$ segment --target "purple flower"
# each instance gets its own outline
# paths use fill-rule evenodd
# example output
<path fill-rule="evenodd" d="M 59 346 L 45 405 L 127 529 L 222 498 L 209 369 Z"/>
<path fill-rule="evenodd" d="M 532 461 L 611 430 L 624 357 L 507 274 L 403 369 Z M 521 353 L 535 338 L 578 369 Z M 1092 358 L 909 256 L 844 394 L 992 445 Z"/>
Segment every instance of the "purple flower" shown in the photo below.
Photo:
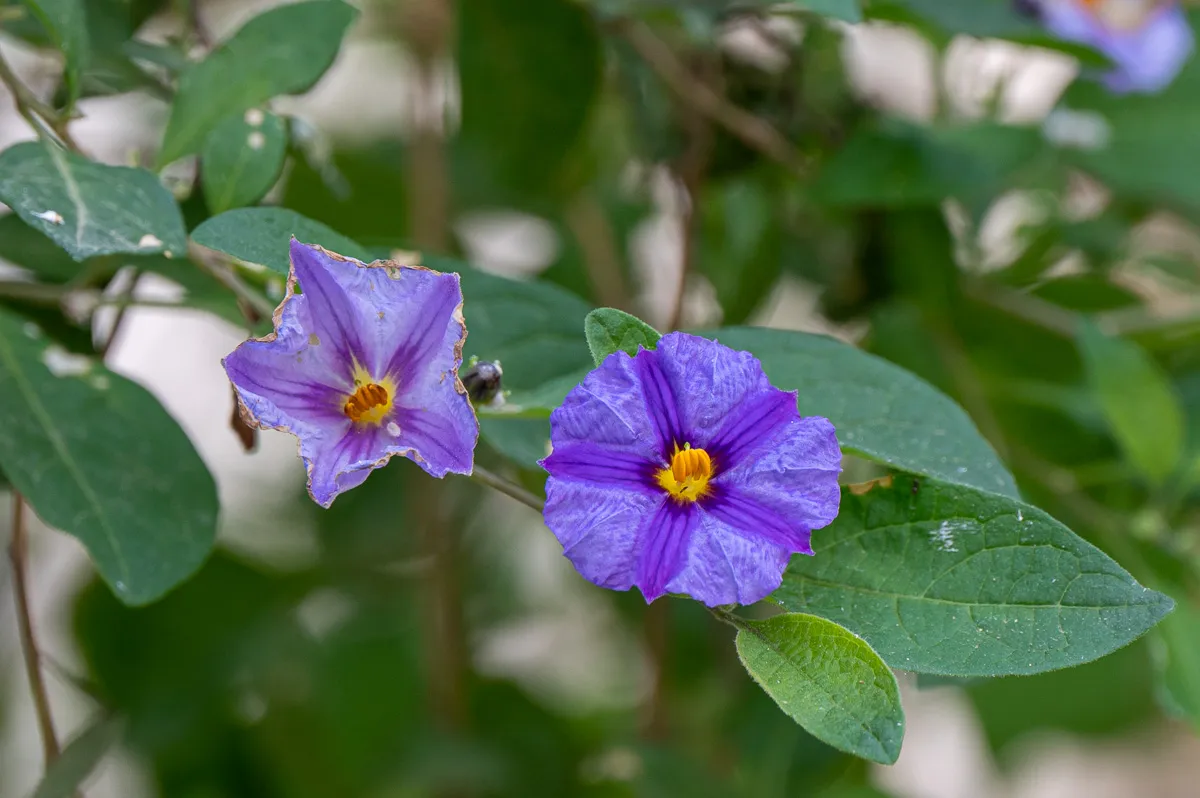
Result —
<path fill-rule="evenodd" d="M 479 426 L 458 374 L 466 331 L 461 311 L 463 300 L 457 275 L 383 261 L 367 265 L 292 239 L 288 292 L 274 315 L 276 332 L 264 338 L 245 341 L 222 362 L 237 392 L 243 416 L 251 426 L 279 429 L 296 435 L 307 471 L 309 493 L 318 504 L 327 508 L 340 493 L 362 484 L 372 469 L 381 467 L 394 455 L 407 456 L 432 476 L 471 472 Z M 295 293 L 297 280 L 304 293 Z"/>
<path fill-rule="evenodd" d="M 1040 9 L 1041 17 L 1048 28 L 1060 38 L 1094 47 L 1107 55 L 1115 65 L 1104 77 L 1105 84 L 1112 92 L 1159 92 L 1172 81 L 1189 58 L 1194 46 L 1193 33 L 1186 17 L 1178 2 L 1170 0 L 1043 0 Z"/>
<path fill-rule="evenodd" d="M 838 512 L 841 456 L 831 422 L 821 417 L 800 418 L 794 393 L 773 388 L 754 355 L 681 332 L 664 335 L 655 350 L 612 354 L 579 385 L 551 415 L 552 454 L 541 462 L 549 474 L 544 518 L 578 571 L 591 583 L 621 591 L 636 585 L 649 603 L 667 592 L 690 595 L 710 606 L 755 603 L 777 588 L 792 553 L 811 554 L 811 531 L 829 524 Z"/>

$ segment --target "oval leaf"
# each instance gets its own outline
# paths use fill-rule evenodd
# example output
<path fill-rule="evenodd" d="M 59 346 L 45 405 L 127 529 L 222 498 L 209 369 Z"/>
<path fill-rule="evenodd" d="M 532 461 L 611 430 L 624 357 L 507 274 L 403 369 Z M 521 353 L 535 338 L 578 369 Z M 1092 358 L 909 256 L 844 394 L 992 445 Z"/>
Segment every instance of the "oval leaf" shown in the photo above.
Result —
<path fill-rule="evenodd" d="M 278 95 L 301 93 L 315 84 L 334 61 L 346 29 L 357 12 L 341 0 L 311 0 L 282 6 L 254 17 L 204 59 L 182 74 L 158 159 L 160 167 L 200 149 L 208 133 L 225 119 L 261 104 Z"/>
<path fill-rule="evenodd" d="M 584 321 L 585 337 L 595 365 L 599 366 L 608 356 L 617 351 L 623 351 L 633 356 L 637 354 L 640 347 L 653 350 L 661 336 L 659 332 L 643 321 L 632 315 L 613 308 L 601 308 L 589 312 Z"/>
<path fill-rule="evenodd" d="M 759 328 L 728 328 L 706 333 L 731 348 L 750 351 L 759 358 L 772 383 L 785 390 L 797 389 L 800 413 L 828 417 L 836 427 L 838 439 L 843 449 L 908 471 L 1011 496 L 1019 496 L 1013 479 L 964 411 L 948 397 L 908 371 L 858 349 L 825 336 Z"/>
<path fill-rule="evenodd" d="M 191 575 L 205 559 L 214 545 L 218 507 L 215 483 L 184 432 L 151 394 L 135 383 L 87 361 L 50 350 L 34 326 L 0 312 L 0 467 L 44 522 L 79 538 L 88 549 L 99 572 L 124 602 L 135 605 L 151 602 Z M 55 363 L 58 376 L 45 363 Z"/>
<path fill-rule="evenodd" d="M 275 184 L 284 166 L 287 144 L 286 124 L 279 116 L 255 108 L 228 118 L 209 135 L 202 150 L 200 169 L 205 199 L 211 212 L 215 215 L 229 209 L 253 204 L 262 198 Z"/>
<path fill-rule="evenodd" d="M 45 234 L 77 260 L 114 253 L 151 254 L 167 252 L 177 256 L 186 253 L 186 234 L 179 208 L 170 192 L 161 184 L 156 176 L 144 169 L 106 166 L 45 143 L 27 142 L 13 146 L 0 154 L 0 200 L 9 205 L 27 224 Z"/>
<path fill-rule="evenodd" d="M 844 488 L 839 517 L 814 537 L 814 557 L 794 557 L 773 600 L 789 611 L 807 611 L 826 617 L 862 635 L 891 667 L 917 672 L 963 676 L 993 676 L 1036 673 L 1085 663 L 1120 648 L 1146 632 L 1174 606 L 1170 598 L 1144 587 L 1109 557 L 1039 509 L 995 494 L 929 480 L 897 477 L 860 495 Z"/>
<path fill-rule="evenodd" d="M 897 683 L 892 671 L 864 640 L 836 624 L 817 616 L 802 614 L 785 614 L 762 621 L 744 622 L 736 637 L 737 652 L 745 668 L 781 709 L 815 737 L 840 750 L 883 764 L 893 764 L 899 756 L 904 732 L 904 716 Z"/>
<path fill-rule="evenodd" d="M 1136 343 L 1106 335 L 1090 322 L 1085 321 L 1080 324 L 1077 341 L 1091 382 L 1115 437 L 1131 463 L 1151 481 L 1160 483 L 1174 471 L 1183 452 L 1184 422 L 1180 402 L 1163 370 Z"/>
<path fill-rule="evenodd" d="M 284 208 L 258 207 L 231 210 L 206 220 L 193 231 L 192 238 L 198 244 L 222 252 L 245 262 L 259 264 L 283 275 L 289 272 L 289 241 L 293 237 L 306 244 L 316 244 L 342 255 L 366 262 L 374 260 L 365 248 L 321 223 Z"/>

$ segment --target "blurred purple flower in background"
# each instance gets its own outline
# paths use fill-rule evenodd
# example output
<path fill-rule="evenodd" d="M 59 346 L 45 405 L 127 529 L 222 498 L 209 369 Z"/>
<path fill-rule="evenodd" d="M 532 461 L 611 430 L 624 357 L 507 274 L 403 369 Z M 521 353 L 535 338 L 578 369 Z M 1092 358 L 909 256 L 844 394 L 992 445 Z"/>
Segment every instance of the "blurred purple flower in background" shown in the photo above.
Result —
<path fill-rule="evenodd" d="M 612 354 L 579 385 L 551 415 L 552 454 L 541 462 L 549 473 L 545 519 L 578 571 L 592 583 L 620 591 L 637 585 L 649 603 L 667 592 L 686 594 L 709 605 L 756 603 L 777 588 L 792 553 L 811 554 L 811 531 L 829 524 L 838 513 L 841 456 L 832 423 L 821 417 L 800 418 L 794 393 L 773 388 L 755 356 L 683 332 L 663 336 L 655 350 Z"/>
<path fill-rule="evenodd" d="M 1018 9 L 1035 12 L 1054 34 L 1064 40 L 1091 46 L 1107 55 L 1115 66 L 1102 77 L 1109 90 L 1119 93 L 1160 91 L 1173 80 L 1191 55 L 1194 45 L 1193 32 L 1179 3 L 1172 0 L 1029 0 L 1018 3 Z"/>
<path fill-rule="evenodd" d="M 293 240 L 287 295 L 275 313 L 275 334 L 246 341 L 222 361 L 237 392 L 243 416 L 251 426 L 279 429 L 296 435 L 308 474 L 308 493 L 325 508 L 342 492 L 361 484 L 372 470 L 385 464 L 394 454 L 408 457 L 433 476 L 471 472 L 479 427 L 458 373 L 466 333 L 461 310 L 463 301 L 458 276 L 384 261 L 369 265 Z M 303 293 L 294 292 L 298 281 Z"/>

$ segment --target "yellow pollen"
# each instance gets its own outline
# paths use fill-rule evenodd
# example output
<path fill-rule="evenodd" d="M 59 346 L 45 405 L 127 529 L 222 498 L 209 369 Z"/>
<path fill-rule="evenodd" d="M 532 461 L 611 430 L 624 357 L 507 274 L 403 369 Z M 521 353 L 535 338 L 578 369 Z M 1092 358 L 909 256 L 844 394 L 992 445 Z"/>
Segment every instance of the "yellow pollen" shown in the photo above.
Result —
<path fill-rule="evenodd" d="M 391 397 L 388 390 L 383 386 L 373 382 L 360 385 L 353 395 L 349 396 L 343 408 L 345 415 L 355 423 L 380 423 L 392 408 Z"/>
<path fill-rule="evenodd" d="M 676 447 L 669 467 L 661 469 L 656 475 L 656 480 L 661 487 L 677 500 L 681 502 L 693 502 L 707 495 L 711 490 L 709 482 L 713 474 L 712 460 L 706 451 L 686 446 L 682 449 Z"/>

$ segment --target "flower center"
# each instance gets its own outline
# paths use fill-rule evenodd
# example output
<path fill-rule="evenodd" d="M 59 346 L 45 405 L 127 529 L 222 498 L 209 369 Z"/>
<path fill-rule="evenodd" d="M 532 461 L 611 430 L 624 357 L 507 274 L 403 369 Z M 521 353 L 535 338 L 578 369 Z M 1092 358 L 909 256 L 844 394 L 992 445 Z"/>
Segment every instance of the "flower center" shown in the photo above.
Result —
<path fill-rule="evenodd" d="M 343 408 L 345 415 L 352 421 L 356 423 L 380 423 L 392 408 L 391 397 L 386 387 L 373 382 L 360 384 L 355 393 L 349 396 Z"/>
<path fill-rule="evenodd" d="M 706 451 L 698 448 L 694 449 L 686 443 L 683 449 L 676 447 L 670 467 L 661 469 L 655 476 L 659 485 L 679 502 L 694 502 L 708 494 L 711 489 L 709 483 L 713 473 L 712 459 Z"/>

